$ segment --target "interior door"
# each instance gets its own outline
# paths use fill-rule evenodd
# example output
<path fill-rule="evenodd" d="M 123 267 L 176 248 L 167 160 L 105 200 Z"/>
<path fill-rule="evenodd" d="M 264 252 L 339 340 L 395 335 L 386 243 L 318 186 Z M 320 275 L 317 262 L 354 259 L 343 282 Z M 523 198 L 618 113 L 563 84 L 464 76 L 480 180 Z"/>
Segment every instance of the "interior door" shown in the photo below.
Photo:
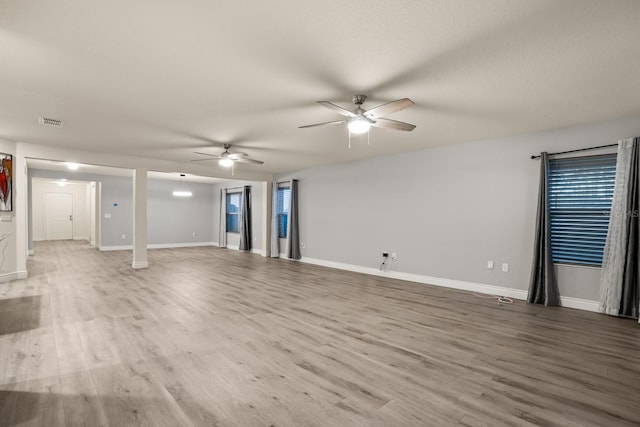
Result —
<path fill-rule="evenodd" d="M 69 240 L 73 238 L 73 195 L 69 193 L 45 193 L 45 240 Z"/>

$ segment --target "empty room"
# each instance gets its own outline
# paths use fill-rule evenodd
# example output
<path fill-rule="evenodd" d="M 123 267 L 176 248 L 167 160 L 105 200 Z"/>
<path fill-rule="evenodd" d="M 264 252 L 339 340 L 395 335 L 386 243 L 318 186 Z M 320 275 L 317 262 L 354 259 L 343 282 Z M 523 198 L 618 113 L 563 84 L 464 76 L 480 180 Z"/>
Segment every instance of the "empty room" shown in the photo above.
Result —
<path fill-rule="evenodd" d="M 208 1 L 161 2 L 2 0 L 0 8 L 0 426 L 269 426 L 640 426 L 640 416 L 640 2 L 636 0 L 530 0 Z"/>

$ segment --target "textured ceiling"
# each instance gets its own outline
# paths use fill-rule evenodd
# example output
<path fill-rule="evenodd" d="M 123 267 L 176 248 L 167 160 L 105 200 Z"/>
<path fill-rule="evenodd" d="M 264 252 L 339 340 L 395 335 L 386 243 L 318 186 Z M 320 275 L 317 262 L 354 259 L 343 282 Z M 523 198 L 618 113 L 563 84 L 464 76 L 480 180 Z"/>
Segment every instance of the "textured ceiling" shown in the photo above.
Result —
<path fill-rule="evenodd" d="M 284 172 L 312 166 L 467 141 L 524 133 L 640 114 L 640 1 L 538 0 L 420 0 L 302 1 L 298 0 L 250 1 L 48 1 L 0 0 L 0 137 L 33 144 L 187 162 L 198 157 L 193 151 L 219 153 L 226 142 L 266 163 L 262 166 L 240 165 L 266 172 Z M 325 99 L 350 108 L 353 93 L 369 95 L 365 108 L 409 96 L 417 105 L 389 117 L 418 125 L 411 133 L 374 128 L 369 146 L 365 137 L 348 149 L 346 126 L 301 129 L 297 126 L 342 118 L 314 102 Z M 66 121 L 63 129 L 45 128 L 37 123 L 42 115 Z"/>

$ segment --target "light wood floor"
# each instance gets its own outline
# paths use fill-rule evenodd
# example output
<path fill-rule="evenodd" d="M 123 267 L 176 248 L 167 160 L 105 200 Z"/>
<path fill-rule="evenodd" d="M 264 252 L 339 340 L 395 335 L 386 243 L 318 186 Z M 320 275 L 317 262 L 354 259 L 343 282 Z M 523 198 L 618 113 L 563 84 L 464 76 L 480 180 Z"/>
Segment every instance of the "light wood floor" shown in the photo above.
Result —
<path fill-rule="evenodd" d="M 576 310 L 530 306 L 520 301 L 508 306 L 465 292 L 373 277 L 216 248 L 150 250 L 150 269 L 134 271 L 130 268 L 131 252 L 99 252 L 77 242 L 38 243 L 29 262 L 30 279 L 0 284 L 0 426 L 130 426 L 449 426 L 551 425 L 556 426 L 640 426 L 640 326 L 635 322 Z"/>

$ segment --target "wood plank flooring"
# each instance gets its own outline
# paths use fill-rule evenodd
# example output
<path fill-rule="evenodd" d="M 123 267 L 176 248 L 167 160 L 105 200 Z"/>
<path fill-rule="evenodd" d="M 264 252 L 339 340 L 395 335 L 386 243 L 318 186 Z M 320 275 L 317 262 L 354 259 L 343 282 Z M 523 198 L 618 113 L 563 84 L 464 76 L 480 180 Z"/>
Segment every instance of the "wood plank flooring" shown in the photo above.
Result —
<path fill-rule="evenodd" d="M 640 426 L 640 326 L 634 321 L 568 309 L 531 306 L 519 301 L 509 306 L 465 292 L 357 274 L 216 248 L 150 250 L 150 269 L 132 271 L 130 251 L 98 252 L 81 242 L 38 242 L 29 263 L 30 278 L 0 284 L 0 426 L 441 426 Z"/>

